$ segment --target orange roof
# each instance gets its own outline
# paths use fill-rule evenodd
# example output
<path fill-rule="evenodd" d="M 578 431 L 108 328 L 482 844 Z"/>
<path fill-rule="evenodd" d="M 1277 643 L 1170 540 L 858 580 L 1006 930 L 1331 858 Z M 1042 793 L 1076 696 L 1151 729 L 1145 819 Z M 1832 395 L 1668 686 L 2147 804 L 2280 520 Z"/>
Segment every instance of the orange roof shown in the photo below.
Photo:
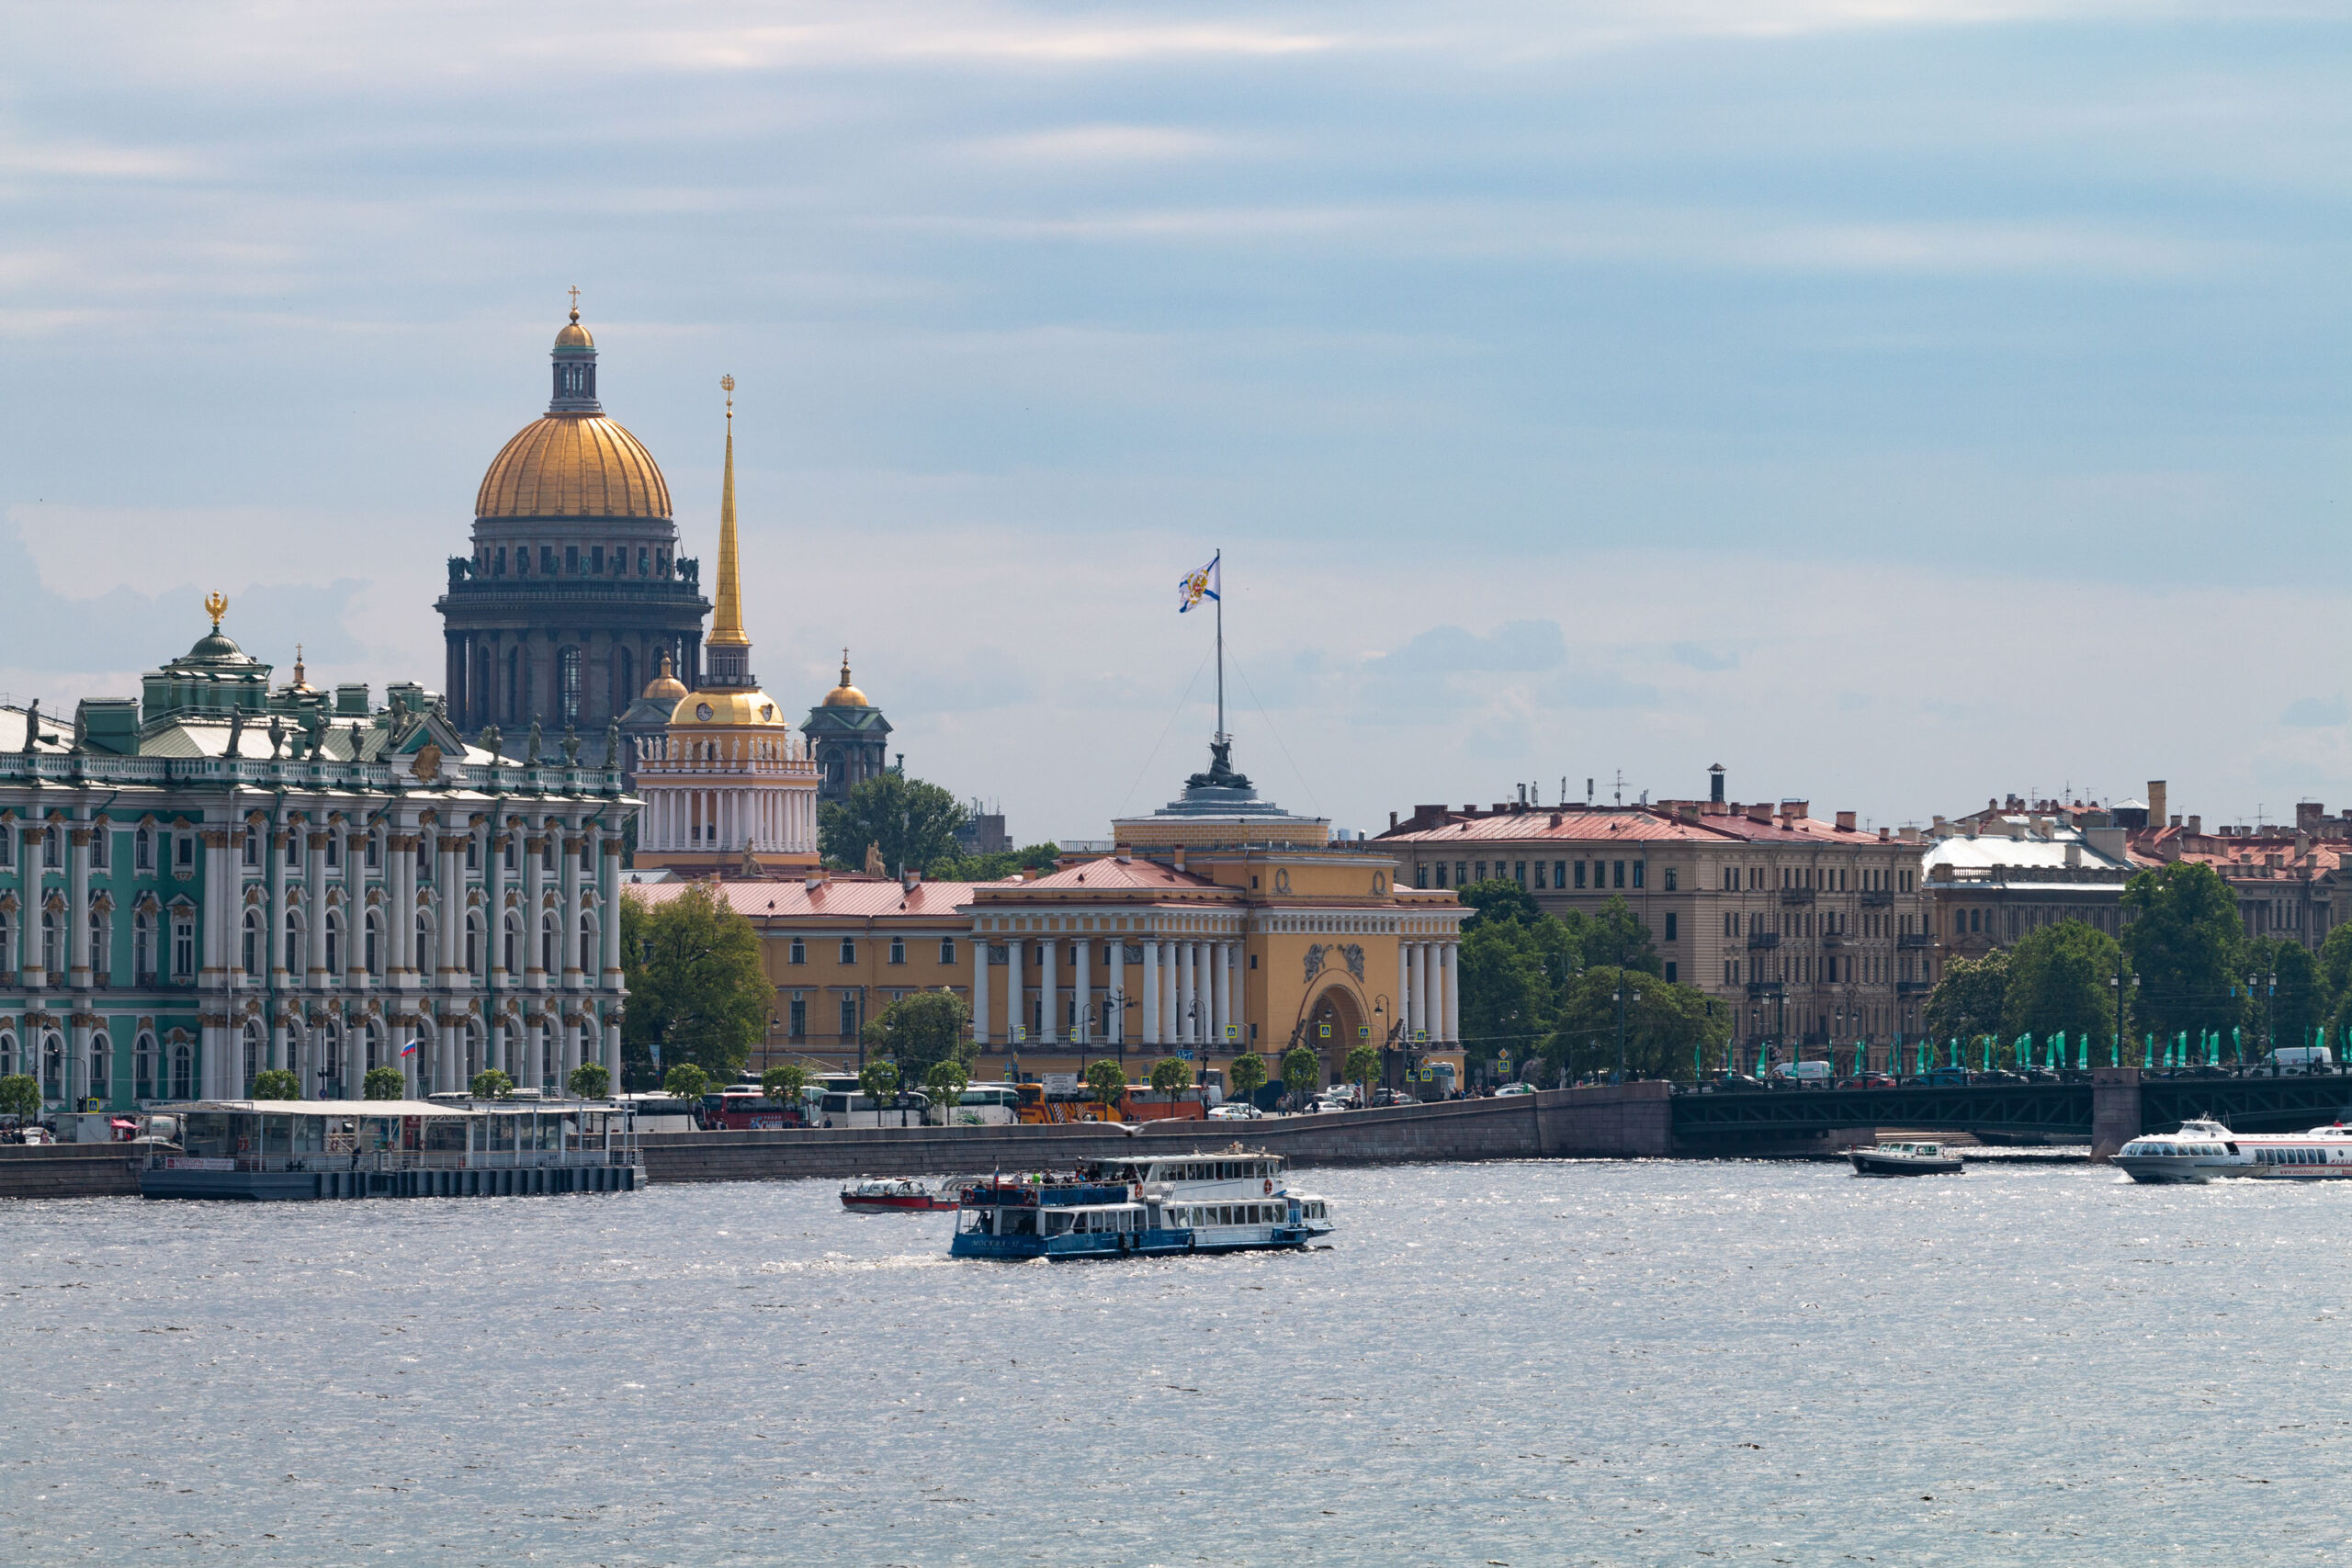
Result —
<path fill-rule="evenodd" d="M 730 908 L 756 921 L 771 919 L 822 919 L 827 918 L 858 919 L 903 917 L 913 919 L 956 917 L 956 906 L 969 902 L 975 886 L 1000 885 L 925 880 L 910 890 L 895 880 L 839 876 L 810 887 L 801 881 L 740 880 L 641 884 L 626 888 L 625 894 L 656 905 L 681 897 L 689 886 L 715 887 Z"/>
<path fill-rule="evenodd" d="M 1379 836 L 1378 842 L 1439 848 L 1455 844 L 1495 842 L 1607 843 L 1611 842 L 1802 842 L 1880 843 L 1875 836 L 1805 817 L 1789 824 L 1777 816 L 1763 823 L 1735 815 L 1705 816 L 1693 820 L 1653 808 L 1532 810 L 1465 818 L 1439 828 L 1397 831 Z M 1883 841 L 1894 848 L 1903 841 L 1890 839 Z"/>

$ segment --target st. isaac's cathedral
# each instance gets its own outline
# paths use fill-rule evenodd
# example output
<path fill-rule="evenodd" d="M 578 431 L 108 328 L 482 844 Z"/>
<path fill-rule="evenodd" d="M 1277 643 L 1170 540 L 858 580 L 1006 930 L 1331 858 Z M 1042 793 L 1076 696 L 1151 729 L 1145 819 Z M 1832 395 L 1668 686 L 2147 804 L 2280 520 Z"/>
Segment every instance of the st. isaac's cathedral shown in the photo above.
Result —
<path fill-rule="evenodd" d="M 637 753 L 677 719 L 692 720 L 691 694 L 713 686 L 737 692 L 751 685 L 733 553 L 730 411 L 720 592 L 722 626 L 706 641 L 702 625 L 714 605 L 703 595 L 698 559 L 683 554 L 667 483 L 651 452 L 605 409 L 598 394 L 598 349 L 575 304 L 551 351 L 551 397 L 545 412 L 514 435 L 495 456 L 478 488 L 470 554 L 449 558 L 447 589 L 436 604 L 445 623 L 447 715 L 454 728 L 493 747 L 513 747 L 531 727 L 578 735 L 585 753 L 604 764 L 606 736 L 619 726 L 622 772 L 635 784 Z M 879 772 L 888 722 L 849 681 L 845 656 L 842 683 L 809 711 L 805 744 L 823 799 L 839 799 L 853 784 Z M 740 859 L 747 840 L 730 831 L 727 842 Z"/>

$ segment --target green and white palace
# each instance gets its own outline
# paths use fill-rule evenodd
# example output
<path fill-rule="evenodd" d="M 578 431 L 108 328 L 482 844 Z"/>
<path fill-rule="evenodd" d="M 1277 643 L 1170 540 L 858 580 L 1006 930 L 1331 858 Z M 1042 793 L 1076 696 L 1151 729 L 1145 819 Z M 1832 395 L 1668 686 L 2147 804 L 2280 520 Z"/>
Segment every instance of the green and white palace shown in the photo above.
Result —
<path fill-rule="evenodd" d="M 582 1062 L 602 1062 L 618 1081 L 623 988 L 616 910 L 623 833 L 635 808 L 616 771 L 578 765 L 581 741 L 571 735 L 503 746 L 495 728 L 469 746 L 448 722 L 441 696 L 412 683 L 390 686 L 379 707 L 362 683 L 311 689 L 299 660 L 285 684 L 219 629 L 224 601 L 208 600 L 214 626 L 185 656 L 144 675 L 141 698 L 83 700 L 67 724 L 30 708 L 0 707 L 0 1071 L 35 1074 L 51 1107 L 128 1109 L 148 1100 L 243 1098 L 264 1068 L 292 1069 L 309 1099 L 356 1100 L 370 1067 L 401 1067 L 412 1097 L 463 1089 L 477 1070 L 501 1067 L 523 1086 L 558 1089 Z"/>

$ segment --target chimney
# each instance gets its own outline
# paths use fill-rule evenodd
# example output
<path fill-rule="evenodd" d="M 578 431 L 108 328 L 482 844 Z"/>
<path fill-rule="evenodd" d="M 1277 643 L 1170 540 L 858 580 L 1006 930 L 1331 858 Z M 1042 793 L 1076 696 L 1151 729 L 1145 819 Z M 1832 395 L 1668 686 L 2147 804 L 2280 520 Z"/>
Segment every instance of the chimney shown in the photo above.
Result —
<path fill-rule="evenodd" d="M 1709 771 L 1710 780 L 1710 790 L 1709 800 L 1713 803 L 1720 804 L 1725 801 L 1726 773 L 1722 763 L 1712 764 Z"/>
<path fill-rule="evenodd" d="M 1781 814 L 1785 820 L 1793 821 L 1805 818 L 1809 814 L 1809 802 L 1804 800 L 1784 800 L 1781 804 Z"/>
<path fill-rule="evenodd" d="M 2201 836 L 2201 815 L 2192 814 L 2188 817 L 2186 831 L 2192 836 Z"/>
<path fill-rule="evenodd" d="M 2065 863 L 2069 868 L 2079 868 L 2083 863 L 2081 843 L 2077 841 L 2069 841 L 2064 845 Z"/>
<path fill-rule="evenodd" d="M 1769 824 L 1772 817 L 1772 808 L 1769 803 L 1759 802 L 1749 805 L 1746 810 L 1749 821 L 1758 824 Z"/>
<path fill-rule="evenodd" d="M 2296 804 L 2296 824 L 2299 831 L 2317 832 L 2325 811 L 2323 803 L 2312 801 L 2302 801 Z"/>
<path fill-rule="evenodd" d="M 2158 829 L 2164 829 L 2168 820 L 2166 783 L 2162 780 L 2152 780 L 2147 783 L 2146 795 L 2150 826 Z"/>
<path fill-rule="evenodd" d="M 2177 814 L 2170 817 L 2168 820 L 2169 826 L 2174 829 L 2180 829 L 2183 824 L 2183 818 Z"/>
<path fill-rule="evenodd" d="M 1850 810 L 1842 810 L 1836 813 L 1836 828 L 1842 832 L 1852 832 L 1856 830 L 1857 821 L 1857 814 Z"/>
<path fill-rule="evenodd" d="M 1398 813 L 1393 810 L 1389 814 L 1390 831 L 1395 831 L 1398 825 Z"/>
<path fill-rule="evenodd" d="M 922 874 L 920 870 L 909 868 L 902 873 L 902 888 L 910 891 L 922 883 Z"/>
<path fill-rule="evenodd" d="M 1179 873 L 1185 872 L 1185 851 L 1183 846 L 1180 845 L 1174 848 L 1172 855 L 1172 869 Z"/>
<path fill-rule="evenodd" d="M 1890 835 L 1889 829 L 1882 824 L 1878 830 L 1879 840 L 1883 842 L 1888 841 Z"/>

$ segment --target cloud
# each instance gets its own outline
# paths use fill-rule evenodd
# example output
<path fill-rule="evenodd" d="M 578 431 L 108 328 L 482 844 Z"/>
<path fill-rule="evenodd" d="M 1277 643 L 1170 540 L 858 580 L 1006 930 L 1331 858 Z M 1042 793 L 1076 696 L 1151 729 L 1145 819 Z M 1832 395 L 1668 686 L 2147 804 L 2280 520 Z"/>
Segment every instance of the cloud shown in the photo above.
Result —
<path fill-rule="evenodd" d="M 2301 728 L 2317 728 L 2342 725 L 2352 716 L 2352 706 L 2348 706 L 2345 694 L 2339 693 L 2330 697 L 2305 697 L 2290 704 L 2280 715 L 2279 722 L 2288 726 Z"/>
<path fill-rule="evenodd" d="M 1672 645 L 1668 650 L 1669 658 L 1676 663 L 1690 669 L 1705 672 L 1715 672 L 1735 670 L 1740 665 L 1736 652 L 1722 651 L 1693 642 L 1681 642 Z"/>
<path fill-rule="evenodd" d="M 1374 675 L 1442 675 L 1487 672 L 1537 672 L 1556 669 L 1566 661 L 1566 644 L 1558 622 L 1528 620 L 1509 622 L 1484 637 L 1455 626 L 1441 626 L 1418 634 L 1398 649 L 1373 660 L 1367 668 Z"/>

